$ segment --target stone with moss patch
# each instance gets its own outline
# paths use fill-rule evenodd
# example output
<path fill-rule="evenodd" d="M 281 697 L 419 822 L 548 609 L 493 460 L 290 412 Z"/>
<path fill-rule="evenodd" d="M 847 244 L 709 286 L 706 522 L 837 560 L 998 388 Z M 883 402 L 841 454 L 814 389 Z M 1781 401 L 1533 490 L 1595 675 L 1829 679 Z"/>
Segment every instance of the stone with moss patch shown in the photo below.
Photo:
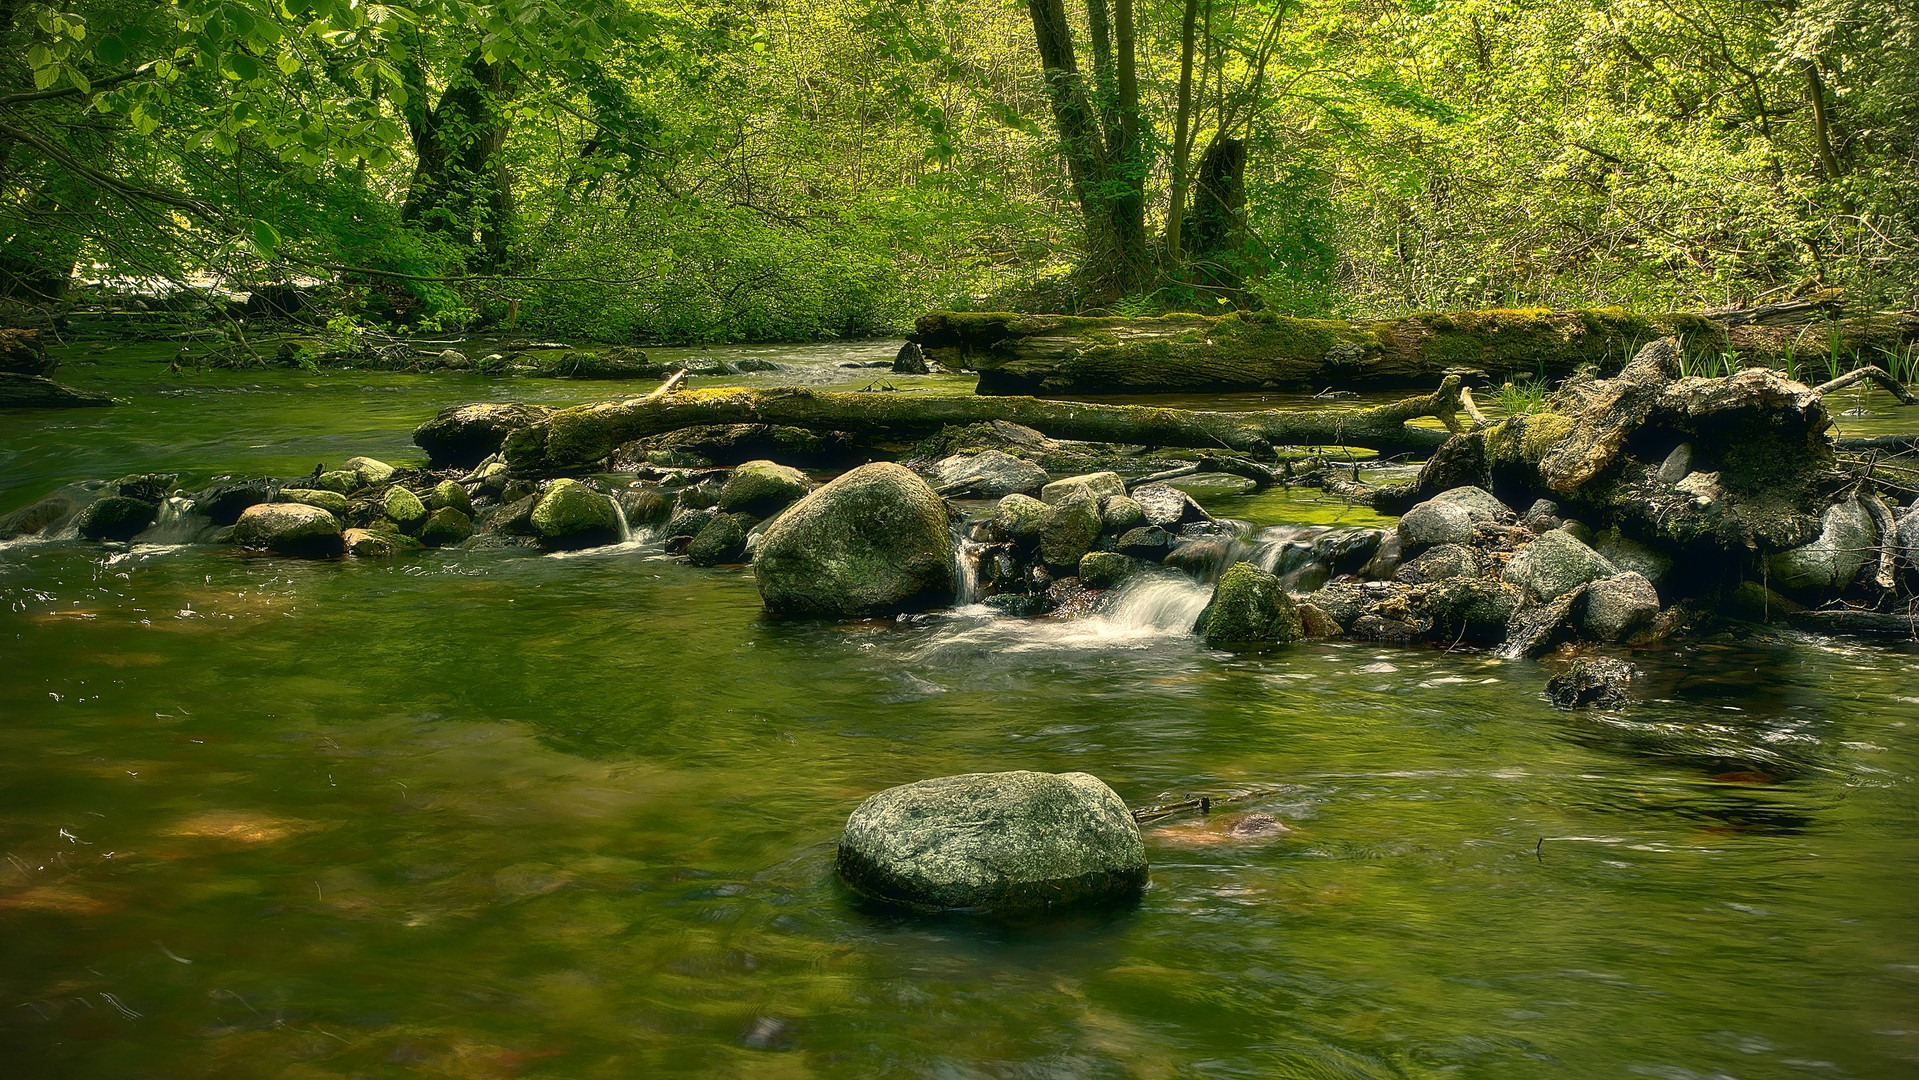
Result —
<path fill-rule="evenodd" d="M 1248 563 L 1233 564 L 1221 577 L 1212 601 L 1202 615 L 1201 626 L 1206 643 L 1217 648 L 1256 648 L 1298 641 L 1303 635 L 1302 622 L 1296 605 L 1276 576 L 1264 572 Z"/>
<path fill-rule="evenodd" d="M 531 512 L 530 523 L 544 546 L 550 549 L 575 549 L 605 545 L 618 541 L 620 533 L 619 510 L 608 496 L 599 493 L 577 480 L 559 479 L 548 485 Z"/>
<path fill-rule="evenodd" d="M 755 579 L 767 608 L 778 613 L 842 616 L 872 615 L 924 609 L 951 603 L 955 592 L 955 548 L 944 503 L 920 477 L 896 463 L 880 462 L 862 466 L 839 477 L 789 507 L 761 536 L 753 562 Z"/>

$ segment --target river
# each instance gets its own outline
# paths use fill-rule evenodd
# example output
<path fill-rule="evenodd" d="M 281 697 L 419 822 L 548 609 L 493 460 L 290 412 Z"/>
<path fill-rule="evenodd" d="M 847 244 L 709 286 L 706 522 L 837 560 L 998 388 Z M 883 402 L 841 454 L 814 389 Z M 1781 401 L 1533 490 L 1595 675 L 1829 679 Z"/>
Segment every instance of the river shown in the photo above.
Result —
<path fill-rule="evenodd" d="M 850 625 L 764 619 L 749 574 L 691 567 L 633 545 L 563 556 L 441 549 L 390 561 L 302 562 L 210 549 L 50 543 L 0 548 L 0 1060 L 30 1077 L 1354 1077 L 1911 1077 L 1919 1067 L 1919 646 L 1831 640 L 1763 629 L 1640 652 L 1642 700 L 1622 713 L 1567 714 L 1546 705 L 1543 666 L 1439 648 L 1317 643 L 1259 657 L 1209 651 L 1187 632 L 1203 588 L 1143 579 L 1101 615 L 1076 621 L 998 619 L 980 608 Z M 170 373 L 151 345 L 79 354 L 59 378 L 128 398 L 119 409 L 0 415 L 0 512 L 72 480 L 138 471 L 303 473 L 358 453 L 411 461 L 410 427 L 442 406 L 468 400 L 587 401 L 630 388 L 589 383 L 337 372 Z M 901 917 L 856 905 L 830 873 L 839 825 L 875 789 L 936 775 L 1018 768 L 1091 771 L 1134 806 L 1192 794 L 1243 795 L 1227 812 L 1145 826 L 1153 881 L 1136 909 L 1033 924 Z M 924 385 L 837 363 L 891 356 L 892 343 L 704 352 L 793 365 L 737 382 Z M 1296 493 L 1215 501 L 1214 510 L 1261 523 L 1376 523 L 1370 512 Z M 1849 433 L 1913 429 L 1877 399 Z M 1290 833 L 1236 836 L 1233 813 L 1275 815 Z"/>

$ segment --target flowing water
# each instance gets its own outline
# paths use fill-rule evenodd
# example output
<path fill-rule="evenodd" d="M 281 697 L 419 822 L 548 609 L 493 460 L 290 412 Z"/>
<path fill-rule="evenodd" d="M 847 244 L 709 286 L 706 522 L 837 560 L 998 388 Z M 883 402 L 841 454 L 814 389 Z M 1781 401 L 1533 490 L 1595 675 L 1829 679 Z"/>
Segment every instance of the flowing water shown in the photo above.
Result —
<path fill-rule="evenodd" d="M 1004 619 L 977 605 L 898 621 L 839 624 L 766 620 L 748 573 L 693 568 L 649 553 L 643 539 L 572 556 L 438 550 L 389 561 L 300 562 L 195 546 L 20 545 L 0 553 L 0 1060 L 21 1077 L 874 1077 L 1907 1077 L 1919 1072 L 1919 648 L 1762 633 L 1639 653 L 1641 701 L 1620 713 L 1568 714 L 1546 706 L 1541 665 L 1434 648 L 1312 643 L 1263 657 L 1211 652 L 1189 633 L 1207 589 L 1175 573 L 1135 580 L 1079 621 Z M 1153 881 L 1135 909 L 1037 924 L 907 918 L 858 906 L 833 881 L 833 846 L 847 813 L 875 789 L 939 774 L 1018 768 L 1091 771 L 1136 806 L 1199 794 L 1240 797 L 1207 816 L 1176 816 L 1144 827 Z M 408 460 L 408 428 L 440 406 L 477 397 L 588 400 L 607 386 L 386 375 L 161 376 L 129 359 L 65 375 L 128 396 L 122 409 L 0 417 L 0 511 L 73 480 L 143 470 L 299 472 L 361 452 Z M 1215 511 L 1258 524 L 1240 549 L 1278 568 L 1329 526 L 1377 524 L 1371 513 L 1295 492 L 1217 499 Z M 1278 817 L 1291 831 L 1241 827 L 1251 812 Z M 814 351 L 823 385 L 833 379 L 835 348 Z"/>

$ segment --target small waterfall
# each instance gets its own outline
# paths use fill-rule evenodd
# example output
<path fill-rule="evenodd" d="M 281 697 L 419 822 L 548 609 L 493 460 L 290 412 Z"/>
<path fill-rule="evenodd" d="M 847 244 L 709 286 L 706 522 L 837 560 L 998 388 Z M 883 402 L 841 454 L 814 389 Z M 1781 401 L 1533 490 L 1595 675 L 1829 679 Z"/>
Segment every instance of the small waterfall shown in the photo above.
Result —
<path fill-rule="evenodd" d="M 175 495 L 165 499 L 160 506 L 155 522 L 135 538 L 135 542 L 164 546 L 177 546 L 191 544 L 201 539 L 212 526 L 212 521 L 196 512 L 197 504 L 190 497 Z"/>
<path fill-rule="evenodd" d="M 1214 593 L 1212 586 L 1183 574 L 1150 573 L 1137 575 L 1123 583 L 1100 606 L 1098 618 L 1112 631 L 1123 635 L 1144 634 L 1189 634 Z"/>
<path fill-rule="evenodd" d="M 618 544 L 625 545 L 632 542 L 632 531 L 620 499 L 608 496 L 609 501 L 613 504 L 618 525 Z"/>
<path fill-rule="evenodd" d="M 979 554 L 984 545 L 970 539 L 964 535 L 956 532 L 955 541 L 955 608 L 980 602 L 979 567 Z"/>

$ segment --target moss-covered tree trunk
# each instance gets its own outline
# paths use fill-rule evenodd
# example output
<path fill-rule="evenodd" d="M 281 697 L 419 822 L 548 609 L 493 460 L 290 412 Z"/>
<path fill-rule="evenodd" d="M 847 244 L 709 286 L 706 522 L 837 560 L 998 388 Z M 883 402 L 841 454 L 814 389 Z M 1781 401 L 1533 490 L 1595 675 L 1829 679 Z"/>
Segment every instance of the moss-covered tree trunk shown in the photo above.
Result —
<path fill-rule="evenodd" d="M 1366 447 L 1384 452 L 1432 449 L 1445 441 L 1447 432 L 1408 423 L 1426 416 L 1452 421 L 1457 406 L 1459 381 L 1451 378 L 1434 393 L 1376 407 L 1234 413 L 1047 401 L 1032 398 L 817 392 L 802 388 L 757 389 L 717 388 L 653 398 L 606 402 L 559 410 L 508 435 L 503 450 L 515 470 L 547 474 L 586 470 L 634 440 L 694 426 L 720 424 L 766 424 L 885 437 L 919 438 L 952 426 L 1005 420 L 1030 427 L 1054 438 L 1142 445 L 1261 451 L 1280 445 L 1338 445 Z"/>
<path fill-rule="evenodd" d="M 1679 335 L 1692 359 L 1702 364 L 1731 350 L 1771 361 L 1793 356 L 1802 377 L 1823 376 L 1829 354 L 1848 367 L 1858 355 L 1875 356 L 1880 346 L 1899 347 L 1903 335 L 1897 316 L 1866 316 L 1835 323 L 1792 327 L 1728 326 L 1701 315 L 1637 316 L 1615 309 L 1558 312 L 1536 309 L 1423 314 L 1384 320 L 1301 319 L 1265 313 L 1238 313 L 1218 317 L 1182 314 L 1136 319 L 936 311 L 920 317 L 913 338 L 931 358 L 950 368 L 978 370 L 981 394 L 1133 393 L 1208 390 L 1306 389 L 1432 385 L 1452 371 L 1494 383 L 1537 375 L 1559 377 L 1587 363 L 1609 372 L 1618 370 L 1643 344 L 1662 336 Z"/>

